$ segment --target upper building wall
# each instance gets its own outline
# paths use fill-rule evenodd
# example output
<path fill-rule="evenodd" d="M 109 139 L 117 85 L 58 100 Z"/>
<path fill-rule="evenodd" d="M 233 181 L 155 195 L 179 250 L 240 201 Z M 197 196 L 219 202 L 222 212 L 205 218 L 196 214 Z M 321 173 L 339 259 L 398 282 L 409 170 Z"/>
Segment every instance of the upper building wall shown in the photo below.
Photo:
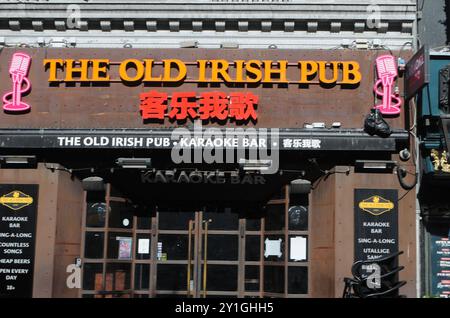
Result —
<path fill-rule="evenodd" d="M 266 48 L 270 47 L 285 48 L 320 48 L 327 49 L 345 47 L 401 49 L 407 42 L 413 42 L 416 31 L 416 0 L 377 1 L 329 0 L 168 0 L 145 1 L 141 0 L 124 1 L 120 0 L 78 0 L 72 1 L 58 0 L 8 1 L 0 0 L 0 44 L 13 45 L 25 44 L 35 46 L 118 47 L 129 46 L 136 47 L 173 48 L 197 45 L 201 48 L 237 47 L 244 48 Z"/>

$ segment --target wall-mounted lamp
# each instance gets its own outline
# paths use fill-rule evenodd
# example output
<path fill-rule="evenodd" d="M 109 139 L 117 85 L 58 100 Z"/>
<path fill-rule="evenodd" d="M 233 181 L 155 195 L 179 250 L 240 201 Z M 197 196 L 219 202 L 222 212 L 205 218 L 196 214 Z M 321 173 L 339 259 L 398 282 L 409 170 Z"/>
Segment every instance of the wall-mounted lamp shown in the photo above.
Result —
<path fill-rule="evenodd" d="M 37 161 L 36 156 L 25 156 L 20 155 L 16 156 L 0 156 L 0 168 L 9 168 L 30 169 L 36 169 L 37 167 Z"/>
<path fill-rule="evenodd" d="M 88 191 L 105 191 L 105 184 L 103 178 L 95 176 L 91 176 L 93 177 L 88 177 L 82 180 L 82 186 L 83 190 Z"/>
<path fill-rule="evenodd" d="M 396 161 L 392 161 L 370 160 L 356 160 L 355 163 L 355 172 L 358 173 L 392 173 L 394 168 L 398 165 Z"/>
<path fill-rule="evenodd" d="M 119 158 L 115 161 L 117 165 L 123 168 L 138 169 L 147 169 L 151 168 L 151 158 Z"/>
<path fill-rule="evenodd" d="M 306 194 L 310 193 L 311 189 L 311 182 L 307 180 L 301 179 L 297 179 L 292 181 L 291 181 L 289 189 L 290 190 L 290 194 Z"/>
<path fill-rule="evenodd" d="M 267 171 L 271 168 L 272 164 L 272 160 L 252 160 L 240 159 L 239 162 L 240 169 L 245 172 L 250 172 L 248 171 L 257 172 Z"/>

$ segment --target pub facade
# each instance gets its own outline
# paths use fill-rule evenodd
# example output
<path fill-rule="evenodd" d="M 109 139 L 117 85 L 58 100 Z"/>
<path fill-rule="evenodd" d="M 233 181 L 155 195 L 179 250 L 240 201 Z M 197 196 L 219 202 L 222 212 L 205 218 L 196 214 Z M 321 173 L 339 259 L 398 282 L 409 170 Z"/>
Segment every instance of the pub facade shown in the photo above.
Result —
<path fill-rule="evenodd" d="M 414 55 L 392 40 L 393 50 L 344 47 L 338 50 L 295 48 L 169 47 L 174 44 L 151 48 L 131 46 L 108 48 L 105 43 L 95 47 L 28 46 L 3 48 L 0 52 L 0 91 L 4 108 L 0 114 L 0 296 L 5 297 L 78 297 L 101 298 L 126 297 L 340 297 L 355 260 L 371 260 L 402 251 L 397 262 L 404 267 L 396 279 L 406 282 L 398 293 L 408 297 L 417 296 L 416 196 L 414 190 L 415 161 L 398 154 L 403 150 L 412 150 L 410 101 L 403 99 L 404 62 Z M 408 23 L 403 21 L 402 37 L 408 34 Z M 378 126 L 370 128 L 370 118 L 377 118 Z M 28 32 L 21 20 L 19 33 Z M 388 24 L 386 32 L 398 32 Z M 108 23 L 99 23 L 104 33 Z M 130 39 L 139 32 L 131 29 Z"/>

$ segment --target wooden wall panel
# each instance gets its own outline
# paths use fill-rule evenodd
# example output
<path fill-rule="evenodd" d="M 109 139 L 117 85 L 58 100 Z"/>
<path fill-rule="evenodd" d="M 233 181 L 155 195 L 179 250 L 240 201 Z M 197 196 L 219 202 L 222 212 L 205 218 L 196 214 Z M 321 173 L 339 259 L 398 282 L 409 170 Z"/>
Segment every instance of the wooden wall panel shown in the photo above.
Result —
<path fill-rule="evenodd" d="M 81 219 L 83 211 L 83 192 L 80 181 L 75 178 L 73 180 L 67 172 L 59 172 L 58 202 L 57 203 L 57 221 L 54 266 L 53 297 L 78 297 L 78 289 L 71 289 L 67 288 L 66 280 L 69 274 L 65 270 L 69 264 L 74 264 L 75 258 L 80 257 L 81 227 Z"/>

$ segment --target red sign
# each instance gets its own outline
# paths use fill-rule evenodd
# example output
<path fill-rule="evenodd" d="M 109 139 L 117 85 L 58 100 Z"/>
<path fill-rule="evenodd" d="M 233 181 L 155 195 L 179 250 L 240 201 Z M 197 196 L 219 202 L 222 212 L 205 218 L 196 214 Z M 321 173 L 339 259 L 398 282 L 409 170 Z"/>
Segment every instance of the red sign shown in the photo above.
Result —
<path fill-rule="evenodd" d="M 258 96 L 248 92 L 236 92 L 228 94 L 221 92 L 204 92 L 197 96 L 195 92 L 174 92 L 171 97 L 166 93 L 155 91 L 154 90 L 140 94 L 140 109 L 143 120 L 152 120 L 150 119 L 162 120 L 166 117 L 172 120 L 200 119 L 203 120 L 216 119 L 222 121 L 228 118 L 238 121 L 257 120 L 257 114 L 255 109 L 258 103 Z"/>

